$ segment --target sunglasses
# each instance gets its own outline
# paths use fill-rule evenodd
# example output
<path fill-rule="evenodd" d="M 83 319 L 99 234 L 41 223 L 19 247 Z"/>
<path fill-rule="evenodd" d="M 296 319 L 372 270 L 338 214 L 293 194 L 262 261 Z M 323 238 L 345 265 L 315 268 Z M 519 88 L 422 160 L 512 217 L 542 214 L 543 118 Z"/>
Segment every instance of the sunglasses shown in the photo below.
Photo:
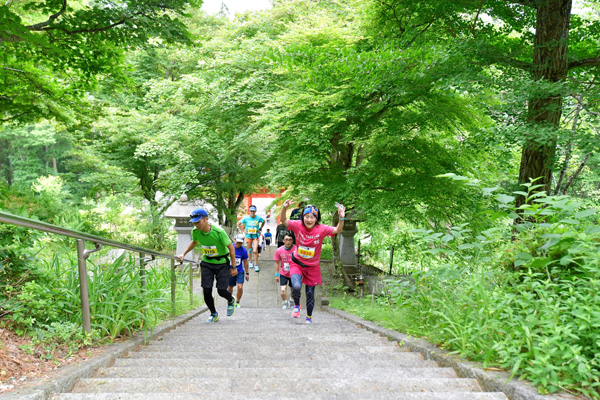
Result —
<path fill-rule="evenodd" d="M 202 214 L 192 214 L 191 213 L 190 218 L 195 218 L 204 217 L 204 215 Z"/>

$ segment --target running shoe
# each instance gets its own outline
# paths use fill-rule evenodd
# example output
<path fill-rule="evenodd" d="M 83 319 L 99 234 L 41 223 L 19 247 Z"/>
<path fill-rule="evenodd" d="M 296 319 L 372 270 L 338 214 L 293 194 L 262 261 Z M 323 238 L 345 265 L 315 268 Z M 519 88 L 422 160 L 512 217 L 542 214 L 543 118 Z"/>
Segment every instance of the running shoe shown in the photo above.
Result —
<path fill-rule="evenodd" d="M 282 305 L 282 309 L 287 309 L 288 307 L 288 301 L 286 300 L 287 301 L 283 301 Z"/>
<path fill-rule="evenodd" d="M 236 303 L 235 307 L 238 308 L 242 307 L 241 306 L 240 304 L 236 302 Z"/>
<path fill-rule="evenodd" d="M 291 298 L 289 301 L 289 307 L 290 309 L 294 307 L 294 302 Z"/>
<path fill-rule="evenodd" d="M 312 317 L 307 316 L 306 319 L 305 323 L 308 324 L 312 324 Z"/>
<path fill-rule="evenodd" d="M 218 313 L 212 313 L 209 317 L 206 322 L 209 323 L 214 323 L 218 321 L 219 320 L 219 316 Z"/>
<path fill-rule="evenodd" d="M 258 264 L 256 264 L 254 268 L 255 272 L 259 272 L 260 270 Z"/>
<path fill-rule="evenodd" d="M 300 314 L 300 306 L 298 305 L 299 306 L 294 306 L 292 314 L 293 319 L 294 318 L 298 318 Z"/>
<path fill-rule="evenodd" d="M 253 263 L 251 262 L 249 262 L 249 269 L 252 269 L 253 267 Z"/>
<path fill-rule="evenodd" d="M 231 316 L 234 314 L 235 310 L 235 299 L 231 298 L 233 299 L 229 302 L 228 301 L 227 312 L 227 316 Z"/>

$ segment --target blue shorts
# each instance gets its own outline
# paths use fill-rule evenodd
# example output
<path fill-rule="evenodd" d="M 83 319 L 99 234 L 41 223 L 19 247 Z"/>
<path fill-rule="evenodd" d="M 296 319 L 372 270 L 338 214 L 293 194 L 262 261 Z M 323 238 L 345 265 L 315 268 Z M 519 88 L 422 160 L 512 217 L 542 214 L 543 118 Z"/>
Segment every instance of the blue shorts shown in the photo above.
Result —
<path fill-rule="evenodd" d="M 239 272 L 238 270 L 238 274 L 235 276 L 230 276 L 229 279 L 229 287 L 233 287 L 237 285 L 235 284 L 242 284 L 244 283 L 245 273 L 243 272 Z"/>

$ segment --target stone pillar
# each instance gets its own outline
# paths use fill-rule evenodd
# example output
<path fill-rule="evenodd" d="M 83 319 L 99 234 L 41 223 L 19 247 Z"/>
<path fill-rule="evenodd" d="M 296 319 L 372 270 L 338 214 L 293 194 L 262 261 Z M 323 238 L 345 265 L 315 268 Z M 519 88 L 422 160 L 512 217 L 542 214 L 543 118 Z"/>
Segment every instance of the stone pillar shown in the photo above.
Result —
<path fill-rule="evenodd" d="M 174 228 L 177 233 L 177 247 L 176 254 L 179 255 L 183 253 L 191 241 L 191 232 L 194 226 L 186 226 L 177 220 L 176 220 Z M 193 250 L 186 255 L 186 259 L 188 259 L 196 261 L 195 251 Z M 186 221 L 189 221 L 189 215 Z"/>

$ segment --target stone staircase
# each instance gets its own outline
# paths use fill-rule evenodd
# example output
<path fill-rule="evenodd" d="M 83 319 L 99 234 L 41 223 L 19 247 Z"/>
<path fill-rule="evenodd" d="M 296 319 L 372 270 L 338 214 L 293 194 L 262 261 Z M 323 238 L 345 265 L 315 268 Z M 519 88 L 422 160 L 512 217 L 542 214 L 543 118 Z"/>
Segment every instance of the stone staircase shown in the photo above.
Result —
<path fill-rule="evenodd" d="M 96 399 L 101 400 L 124 399 L 309 399 L 492 400 L 508 399 L 503 393 L 483 393 L 476 380 L 459 378 L 452 368 L 440 368 L 435 362 L 424 359 L 422 355 L 359 327 L 347 320 L 320 310 L 315 309 L 312 326 L 304 324 L 304 310 L 299 319 L 291 319 L 291 309 L 281 309 L 272 261 L 263 261 L 259 274 L 252 271 L 250 282 L 246 284 L 241 306 L 232 317 L 225 316 L 225 300 L 218 299 L 219 323 L 205 324 L 208 314 L 204 313 L 125 357 L 116 360 L 113 366 L 99 370 L 94 378 L 80 380 L 70 393 L 53 394 L 54 400 Z M 261 259 L 272 259 L 272 248 Z"/>

